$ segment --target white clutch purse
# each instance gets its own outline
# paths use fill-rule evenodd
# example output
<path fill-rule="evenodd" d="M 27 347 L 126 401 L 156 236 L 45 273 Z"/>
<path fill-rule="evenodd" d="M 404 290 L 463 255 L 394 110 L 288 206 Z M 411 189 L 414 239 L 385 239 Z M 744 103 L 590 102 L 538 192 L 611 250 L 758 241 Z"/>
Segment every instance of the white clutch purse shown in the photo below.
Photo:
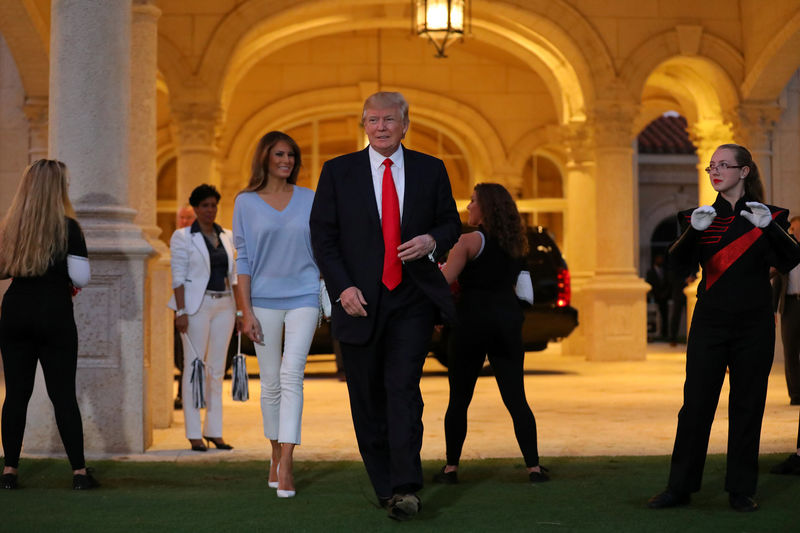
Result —
<path fill-rule="evenodd" d="M 320 308 L 325 319 L 330 319 L 332 311 L 332 306 L 331 302 L 326 286 L 324 279 L 320 281 L 320 292 L 319 296 L 320 304 Z"/>
<path fill-rule="evenodd" d="M 523 269 L 519 274 L 515 286 L 515 291 L 517 298 L 526 302 L 530 305 L 533 305 L 534 297 L 532 283 L 529 271 Z"/>

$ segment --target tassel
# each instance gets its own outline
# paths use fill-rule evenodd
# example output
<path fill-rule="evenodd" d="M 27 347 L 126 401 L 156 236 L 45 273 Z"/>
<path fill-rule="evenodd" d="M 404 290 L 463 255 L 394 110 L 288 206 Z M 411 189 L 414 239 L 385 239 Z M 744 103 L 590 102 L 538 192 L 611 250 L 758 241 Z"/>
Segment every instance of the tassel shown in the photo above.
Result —
<path fill-rule="evenodd" d="M 190 380 L 192 391 L 192 398 L 194 407 L 198 409 L 205 408 L 206 404 L 204 396 L 205 382 L 205 365 L 199 358 L 195 358 L 191 365 L 192 370 Z"/>
<path fill-rule="evenodd" d="M 237 353 L 232 359 L 232 399 L 235 401 L 245 401 L 249 399 L 249 387 L 245 356 L 241 352 L 241 331 L 238 334 L 238 348 Z"/>

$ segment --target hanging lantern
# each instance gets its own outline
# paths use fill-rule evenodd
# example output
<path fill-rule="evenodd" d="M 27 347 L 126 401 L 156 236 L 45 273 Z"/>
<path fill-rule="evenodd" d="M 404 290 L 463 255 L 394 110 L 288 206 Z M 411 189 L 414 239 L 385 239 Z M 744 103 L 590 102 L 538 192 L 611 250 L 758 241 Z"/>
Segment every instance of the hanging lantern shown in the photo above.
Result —
<path fill-rule="evenodd" d="M 444 52 L 446 47 L 459 37 L 463 38 L 464 33 L 468 30 L 469 6 L 470 0 L 412 0 L 412 22 L 414 26 L 414 31 L 419 35 L 426 35 L 437 50 L 435 57 L 447 57 Z"/>

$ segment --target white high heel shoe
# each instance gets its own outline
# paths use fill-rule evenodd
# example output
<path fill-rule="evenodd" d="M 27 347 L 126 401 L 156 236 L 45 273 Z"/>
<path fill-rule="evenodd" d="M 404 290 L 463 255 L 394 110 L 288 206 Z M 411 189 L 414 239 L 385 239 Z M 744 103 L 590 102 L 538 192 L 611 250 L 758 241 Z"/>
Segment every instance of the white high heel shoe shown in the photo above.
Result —
<path fill-rule="evenodd" d="M 276 491 L 278 499 L 279 498 L 291 498 L 295 496 L 297 491 L 293 490 L 283 490 L 279 489 Z"/>
<path fill-rule="evenodd" d="M 268 481 L 268 487 L 273 488 L 277 489 L 279 485 L 279 481 Z M 280 465 L 278 465 L 276 471 L 277 475 L 279 472 Z M 271 471 L 272 462 L 270 462 L 270 469 Z"/>

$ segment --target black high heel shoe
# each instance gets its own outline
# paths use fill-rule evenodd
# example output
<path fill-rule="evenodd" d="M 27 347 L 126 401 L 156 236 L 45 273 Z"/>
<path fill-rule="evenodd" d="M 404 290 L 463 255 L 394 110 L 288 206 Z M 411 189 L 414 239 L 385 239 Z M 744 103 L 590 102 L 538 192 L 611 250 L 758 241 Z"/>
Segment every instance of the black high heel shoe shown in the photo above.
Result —
<path fill-rule="evenodd" d="M 213 443 L 216 448 L 222 450 L 232 450 L 233 446 L 224 442 L 222 438 L 217 438 L 203 437 L 207 442 L 209 447 Z"/>
<path fill-rule="evenodd" d="M 189 439 L 190 444 L 191 448 L 192 451 L 205 452 L 207 451 L 207 447 L 203 444 L 203 440 L 201 439 Z"/>
<path fill-rule="evenodd" d="M 0 478 L 0 488 L 4 489 L 13 490 L 18 488 L 18 475 L 10 473 L 5 473 Z"/>

